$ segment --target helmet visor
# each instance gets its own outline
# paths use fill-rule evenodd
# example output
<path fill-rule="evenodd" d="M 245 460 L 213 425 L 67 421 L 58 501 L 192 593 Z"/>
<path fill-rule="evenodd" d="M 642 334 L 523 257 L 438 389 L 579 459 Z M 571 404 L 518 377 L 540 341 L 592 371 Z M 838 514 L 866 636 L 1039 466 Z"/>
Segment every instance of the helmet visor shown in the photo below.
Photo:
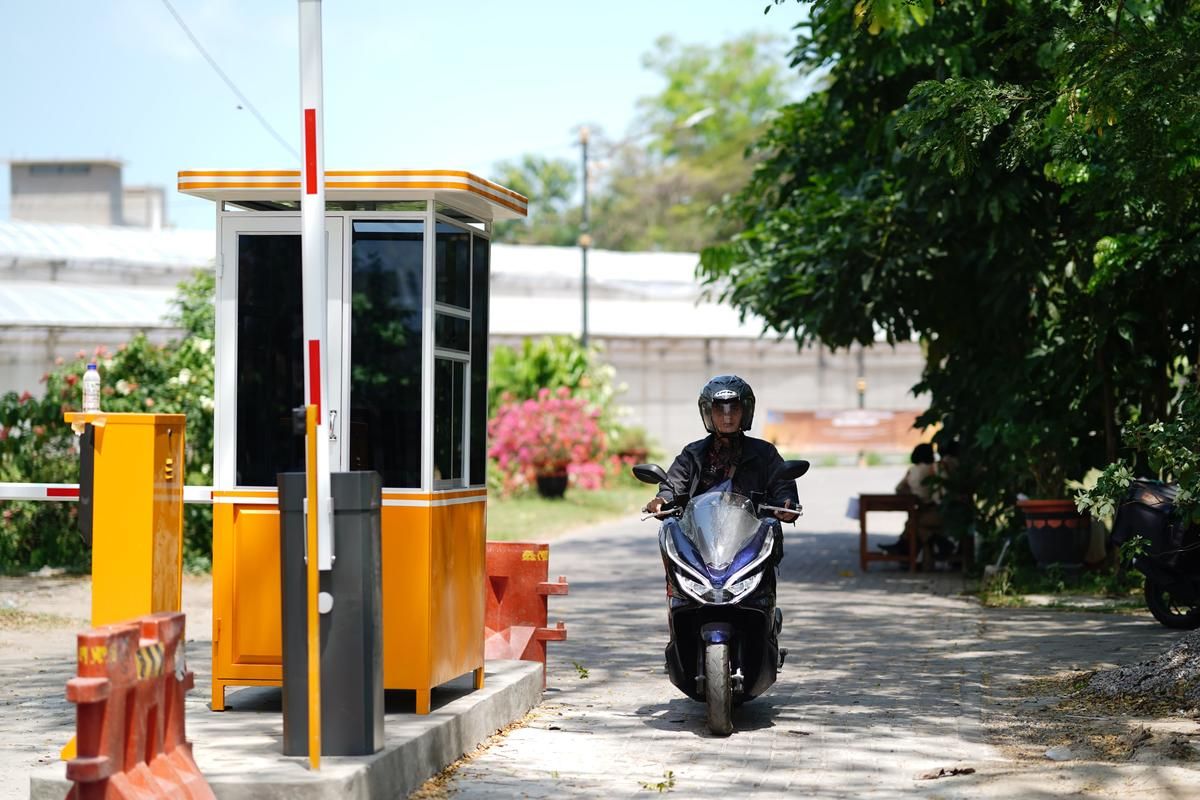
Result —
<path fill-rule="evenodd" d="M 713 402 L 713 414 L 717 416 L 728 415 L 734 414 L 742 411 L 742 404 L 739 400 L 736 399 L 732 400 L 718 400 Z"/>

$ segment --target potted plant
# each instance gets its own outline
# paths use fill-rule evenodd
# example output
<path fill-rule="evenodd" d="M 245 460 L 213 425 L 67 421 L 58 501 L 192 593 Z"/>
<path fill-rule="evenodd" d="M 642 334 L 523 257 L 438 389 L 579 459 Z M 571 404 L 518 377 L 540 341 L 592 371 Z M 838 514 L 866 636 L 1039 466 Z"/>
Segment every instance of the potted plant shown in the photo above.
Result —
<path fill-rule="evenodd" d="M 1028 482 L 1032 488 L 1032 496 L 1019 495 L 1016 505 L 1023 517 L 1029 546 L 1039 566 L 1057 564 L 1067 567 L 1079 567 L 1084 564 L 1091 537 L 1091 518 L 1077 509 L 1075 501 L 1068 496 L 1068 479 L 1066 463 L 1073 451 L 1073 444 L 1057 425 L 1048 423 L 1028 425 L 1026 432 L 1030 445 L 1027 451 L 1030 457 L 1027 466 Z"/>
<path fill-rule="evenodd" d="M 575 397 L 564 387 L 554 391 L 542 388 L 536 398 L 521 401 L 503 400 L 489 424 L 490 454 L 505 477 L 504 487 L 509 491 L 532 484 L 544 497 L 562 497 L 567 488 L 572 468 L 596 464 L 605 452 L 605 437 L 599 422 L 600 412 L 581 398 Z"/>

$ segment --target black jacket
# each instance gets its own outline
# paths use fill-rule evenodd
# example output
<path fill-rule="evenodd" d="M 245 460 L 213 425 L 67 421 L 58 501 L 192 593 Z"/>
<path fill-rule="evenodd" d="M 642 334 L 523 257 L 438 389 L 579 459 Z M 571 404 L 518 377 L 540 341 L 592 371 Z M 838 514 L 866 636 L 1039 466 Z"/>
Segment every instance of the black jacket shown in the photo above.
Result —
<path fill-rule="evenodd" d="M 784 462 L 773 444 L 760 439 L 743 436 L 741 457 L 732 480 L 734 491 L 758 501 L 782 507 L 790 499 L 794 508 L 799 503 L 795 483 L 781 474 Z M 669 505 L 683 505 L 691 498 L 699 481 L 705 454 L 715 436 L 711 434 L 703 439 L 688 444 L 675 459 L 667 473 L 667 481 L 660 484 L 659 496 Z"/>

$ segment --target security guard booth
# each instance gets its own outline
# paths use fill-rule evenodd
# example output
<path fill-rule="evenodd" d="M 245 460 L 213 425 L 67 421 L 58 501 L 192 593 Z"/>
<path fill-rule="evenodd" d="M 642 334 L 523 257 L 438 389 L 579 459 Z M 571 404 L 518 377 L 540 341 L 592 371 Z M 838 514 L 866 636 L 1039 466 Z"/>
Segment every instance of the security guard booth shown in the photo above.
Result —
<path fill-rule="evenodd" d="M 416 690 L 416 712 L 429 713 L 431 688 L 472 671 L 482 686 L 484 651 L 488 284 L 491 223 L 526 216 L 525 197 L 464 171 L 326 171 L 327 317 L 329 455 L 331 471 L 376 470 L 383 478 L 382 541 L 384 688 Z M 303 402 L 300 171 L 180 171 L 178 190 L 217 202 L 217 274 L 213 578 L 213 710 L 223 710 L 225 686 L 281 684 L 280 538 L 276 475 L 304 469 L 303 438 L 293 434 L 291 410 Z"/>

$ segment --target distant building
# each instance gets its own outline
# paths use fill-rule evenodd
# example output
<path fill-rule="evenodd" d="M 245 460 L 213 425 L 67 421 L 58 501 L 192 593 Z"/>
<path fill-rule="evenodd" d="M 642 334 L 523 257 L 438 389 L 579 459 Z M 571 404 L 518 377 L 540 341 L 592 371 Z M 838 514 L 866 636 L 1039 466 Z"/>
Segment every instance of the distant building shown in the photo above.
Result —
<path fill-rule="evenodd" d="M 164 319 L 171 311 L 178 284 L 192 276 L 197 269 L 212 269 L 214 243 L 212 231 L 147 230 L 125 227 L 9 221 L 0 221 L 0 394 L 10 391 L 40 393 L 39 378 L 53 366 L 56 358 L 71 359 L 81 350 L 91 353 L 98 345 L 114 349 L 141 331 L 159 344 L 182 332 Z"/>
<path fill-rule="evenodd" d="M 122 162 L 111 160 L 30 160 L 10 162 L 10 195 L 11 219 L 19 221 L 109 226 L 131 226 L 158 230 L 166 226 L 165 211 L 165 190 L 161 187 L 145 186 L 123 187 Z"/>

